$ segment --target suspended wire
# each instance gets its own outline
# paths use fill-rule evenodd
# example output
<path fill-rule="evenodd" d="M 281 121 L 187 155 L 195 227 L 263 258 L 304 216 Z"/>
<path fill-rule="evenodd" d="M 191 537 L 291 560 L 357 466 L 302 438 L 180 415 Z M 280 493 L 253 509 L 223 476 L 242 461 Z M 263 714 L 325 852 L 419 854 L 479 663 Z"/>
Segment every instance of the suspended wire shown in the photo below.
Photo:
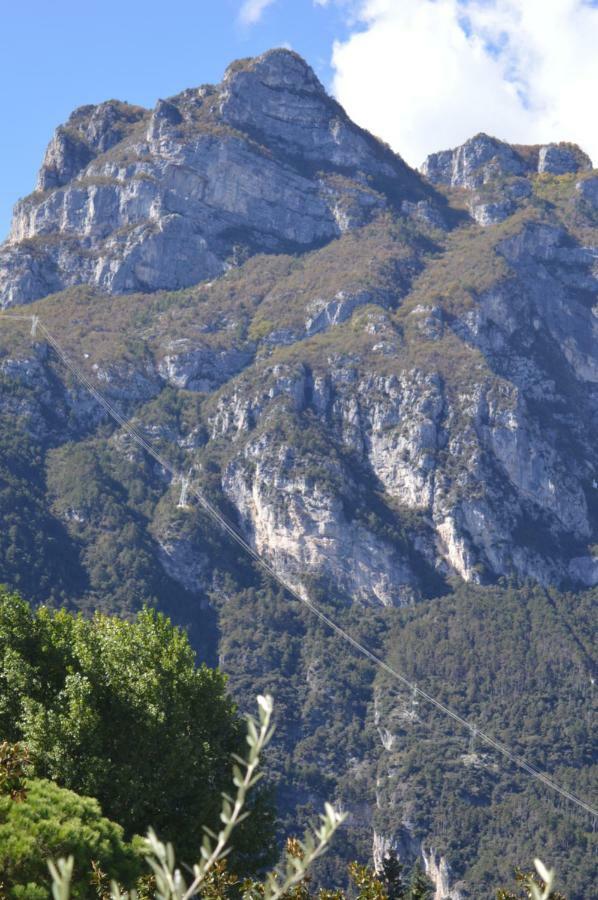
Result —
<path fill-rule="evenodd" d="M 194 485 L 188 485 L 188 493 L 194 496 L 204 510 L 255 562 L 261 569 L 289 595 L 307 607 L 320 621 L 371 662 L 411 691 L 412 697 L 418 696 L 506 758 L 515 765 L 535 779 L 594 817 L 598 817 L 598 810 L 559 784 L 515 753 L 506 745 L 480 729 L 477 724 L 470 722 L 417 685 L 355 638 L 310 600 L 301 594 L 283 579 L 273 568 L 244 538 L 208 499 Z M 175 479 L 184 482 L 186 476 L 161 455 L 143 436 L 97 389 L 85 374 L 70 359 L 60 343 L 37 317 L 22 315 L 0 314 L 0 320 L 14 319 L 30 321 L 45 337 L 67 369 L 92 395 L 106 411 L 159 465 Z"/>

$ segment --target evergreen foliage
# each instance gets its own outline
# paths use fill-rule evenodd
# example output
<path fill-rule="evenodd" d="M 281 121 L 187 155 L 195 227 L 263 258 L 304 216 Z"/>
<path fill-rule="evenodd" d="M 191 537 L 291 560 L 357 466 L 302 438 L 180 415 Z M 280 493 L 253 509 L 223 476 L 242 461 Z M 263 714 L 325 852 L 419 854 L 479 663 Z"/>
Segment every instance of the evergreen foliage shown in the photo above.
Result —
<path fill-rule="evenodd" d="M 3 591 L 0 595 L 0 735 L 5 739 L 27 743 L 38 775 L 55 780 L 58 784 L 97 799 L 106 815 L 123 825 L 127 836 L 144 832 L 151 823 L 176 844 L 182 860 L 194 853 L 202 837 L 202 825 L 217 824 L 221 792 L 230 785 L 230 755 L 243 747 L 243 729 L 226 690 L 226 680 L 219 672 L 197 665 L 186 635 L 172 626 L 167 618 L 149 609 L 141 611 L 133 622 L 97 613 L 92 619 L 42 607 L 34 611 L 20 597 Z M 271 854 L 271 815 L 265 794 L 259 797 L 250 832 L 242 830 L 236 847 L 240 855 L 250 854 L 253 865 L 261 865 Z"/>
<path fill-rule="evenodd" d="M 289 834 L 296 818 L 313 814 L 322 800 L 332 798 L 354 814 L 344 826 L 342 844 L 315 866 L 317 883 L 346 885 L 346 858 L 366 860 L 371 852 L 371 831 L 358 818 L 365 807 L 375 808 L 375 830 L 402 843 L 432 846 L 449 859 L 453 881 L 463 879 L 479 896 L 490 896 L 498 883 L 507 884 L 515 867 L 541 850 L 554 864 L 570 900 L 586 900 L 593 875 L 591 858 L 596 839 L 589 816 L 543 787 L 421 701 L 351 651 L 320 626 L 302 606 L 266 589 L 228 593 L 226 603 L 219 603 L 222 659 L 242 708 L 249 708 L 252 689 L 267 690 L 278 698 L 278 727 L 269 758 L 281 808 L 290 812 L 282 821 Z M 364 610 L 331 605 L 323 595 L 312 594 L 337 621 L 419 685 L 582 797 L 591 797 L 596 770 L 593 730 L 592 644 L 597 590 L 575 595 L 532 587 L 455 585 L 453 594 L 406 609 Z"/>
<path fill-rule="evenodd" d="M 386 891 L 389 900 L 402 900 L 405 896 L 405 879 L 404 866 L 399 860 L 394 852 L 390 851 L 385 854 L 382 860 L 382 865 L 381 880 L 383 881 Z"/>
<path fill-rule="evenodd" d="M 429 900 L 432 895 L 432 884 L 423 871 L 421 864 L 418 860 L 414 868 L 409 884 L 408 896 L 410 900 Z"/>
<path fill-rule="evenodd" d="M 14 746 L 3 743 L 0 761 L 0 896 L 9 900 L 44 900 L 48 897 L 51 882 L 47 859 L 69 853 L 73 858 L 76 870 L 71 893 L 74 898 L 90 897 L 90 876 L 93 866 L 108 870 L 123 885 L 132 886 L 142 871 L 142 860 L 139 849 L 125 841 L 122 827 L 103 816 L 97 800 L 80 796 L 47 780 L 25 776 L 29 768 L 27 755 Z"/>

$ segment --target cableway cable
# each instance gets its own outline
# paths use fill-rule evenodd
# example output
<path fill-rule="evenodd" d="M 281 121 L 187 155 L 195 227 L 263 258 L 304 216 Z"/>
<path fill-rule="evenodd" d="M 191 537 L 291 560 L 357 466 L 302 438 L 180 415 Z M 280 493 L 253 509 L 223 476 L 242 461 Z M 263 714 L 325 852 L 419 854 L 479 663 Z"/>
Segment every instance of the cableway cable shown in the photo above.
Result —
<path fill-rule="evenodd" d="M 302 595 L 282 578 L 273 568 L 243 537 L 237 530 L 197 488 L 189 484 L 187 493 L 195 497 L 201 507 L 255 562 L 259 567 L 291 597 L 304 605 L 329 629 L 349 644 L 359 653 L 392 678 L 397 680 L 412 692 L 475 736 L 533 778 L 594 817 L 598 817 L 598 810 L 559 784 L 550 777 L 533 766 L 503 743 L 485 732 L 417 685 L 355 638 L 308 598 Z M 0 314 L 0 320 L 5 321 L 11 319 L 28 321 L 43 334 L 66 368 L 88 391 L 125 432 L 174 479 L 183 482 L 187 477 L 160 454 L 143 436 L 97 389 L 86 375 L 72 361 L 56 338 L 36 316 Z"/>

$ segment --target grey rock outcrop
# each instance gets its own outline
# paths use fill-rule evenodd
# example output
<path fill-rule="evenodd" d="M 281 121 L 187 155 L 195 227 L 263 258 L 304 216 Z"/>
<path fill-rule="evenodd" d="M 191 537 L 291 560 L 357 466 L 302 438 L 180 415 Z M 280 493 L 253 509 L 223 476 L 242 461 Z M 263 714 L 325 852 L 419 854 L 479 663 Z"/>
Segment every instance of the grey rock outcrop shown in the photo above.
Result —
<path fill-rule="evenodd" d="M 592 163 L 589 157 L 576 145 L 563 143 L 557 144 L 553 143 L 541 147 L 539 151 L 538 172 L 559 175 L 578 172 L 592 169 Z"/>
<path fill-rule="evenodd" d="M 479 200 L 472 201 L 469 208 L 473 219 L 480 225 L 485 226 L 493 225 L 503 221 L 511 215 L 514 211 L 514 203 L 510 200 L 506 200 L 494 202 L 484 202 Z"/>
<path fill-rule="evenodd" d="M 529 175 L 535 172 L 558 175 L 592 169 L 592 161 L 576 144 L 563 143 L 532 147 L 514 146 L 485 134 L 480 133 L 456 148 L 435 153 L 427 157 L 421 168 L 422 173 L 431 183 L 455 187 L 476 189 L 498 178 Z"/>
<path fill-rule="evenodd" d="M 46 151 L 35 190 L 44 191 L 65 185 L 87 166 L 94 157 L 105 152 L 123 140 L 132 127 L 146 115 L 146 111 L 139 107 L 113 100 L 99 104 L 81 107 L 73 112 L 66 124 L 57 129 Z"/>
<path fill-rule="evenodd" d="M 426 873 L 435 886 L 435 891 L 433 900 L 464 900 L 463 895 L 458 887 L 451 887 L 450 869 L 445 857 L 439 854 L 432 848 L 428 851 L 423 847 L 422 852 Z"/>
<path fill-rule="evenodd" d="M 340 106 L 327 95 L 311 69 L 299 56 L 284 49 L 230 66 L 221 85 L 189 90 L 168 100 L 160 100 L 152 112 L 113 101 L 77 110 L 56 133 L 46 152 L 35 193 L 16 204 L 9 241 L 0 249 L 0 306 L 25 303 L 73 285 L 88 283 L 110 293 L 181 288 L 219 275 L 250 253 L 308 249 L 361 225 L 383 209 L 429 198 L 432 194 L 398 156 L 350 121 Z"/>
<path fill-rule="evenodd" d="M 215 349 L 209 346 L 199 346 L 188 339 L 181 339 L 167 346 L 166 352 L 158 364 L 158 372 L 166 382 L 178 388 L 203 392 L 214 390 L 244 368 L 252 359 L 254 354 L 251 347 Z"/>
<path fill-rule="evenodd" d="M 166 573 L 185 588 L 190 594 L 201 595 L 206 586 L 209 570 L 209 561 L 205 555 L 192 539 L 181 533 L 180 528 L 172 526 L 156 536 L 159 560 Z"/>
<path fill-rule="evenodd" d="M 369 363 L 338 363 L 325 374 L 277 366 L 262 373 L 263 390 L 251 395 L 239 384 L 233 394 L 225 392 L 212 418 L 212 438 L 225 434 L 234 452 L 225 477 L 226 496 L 240 509 L 246 532 L 279 570 L 299 587 L 295 572 L 325 573 L 341 590 L 364 602 L 406 603 L 417 593 L 421 568 L 455 573 L 472 582 L 516 572 L 545 584 L 560 583 L 576 570 L 560 552 L 558 533 L 583 545 L 593 532 L 589 510 L 591 487 L 584 463 L 573 467 L 569 458 L 548 442 L 523 387 L 490 377 L 471 389 L 450 390 L 439 376 L 415 369 L 399 377 L 375 375 Z M 413 543 L 418 555 L 397 555 L 396 550 L 347 518 L 337 497 L 355 495 L 356 487 L 349 473 L 335 462 L 320 486 L 306 475 L 291 446 L 268 437 L 267 421 L 276 422 L 285 408 L 293 413 L 312 409 L 329 435 L 375 477 L 392 503 L 421 517 L 421 528 Z M 490 352 L 487 338 L 498 326 L 517 330 L 518 324 L 503 320 L 505 307 L 513 307 L 512 287 L 499 299 L 495 293 L 482 301 L 487 318 L 468 339 Z M 559 322 L 540 304 L 537 312 L 565 346 L 573 365 L 577 359 L 574 334 L 584 341 L 587 332 L 575 324 L 583 308 L 571 310 Z M 526 521 L 547 532 L 545 548 L 512 541 L 512 535 Z M 580 428 L 574 432 L 587 462 L 596 453 Z M 526 380 L 547 381 L 539 362 L 529 363 Z M 440 460 L 449 458 L 461 468 L 458 480 L 449 476 Z M 585 357 L 580 356 L 579 378 L 594 383 Z M 365 542 L 372 552 L 362 559 L 357 547 Z M 339 547 L 352 547 L 349 567 Z M 372 340 L 385 337 L 389 347 L 393 336 L 378 330 Z M 260 437 L 255 444 L 250 436 L 257 427 Z M 560 394 L 553 386 L 552 404 Z M 530 278 L 534 284 L 538 273 L 531 271 Z"/>
<path fill-rule="evenodd" d="M 433 184 L 453 188 L 459 188 L 470 192 L 468 203 L 470 215 L 481 226 L 491 226 L 503 221 L 516 211 L 521 202 L 533 193 L 529 178 L 536 173 L 543 174 L 560 175 L 588 171 L 592 168 L 591 159 L 576 145 L 567 143 L 551 144 L 540 146 L 514 146 L 485 134 L 478 134 L 457 148 L 432 154 L 426 159 L 421 168 L 422 174 Z"/>
<path fill-rule="evenodd" d="M 528 168 L 523 158 L 508 144 L 485 134 L 480 133 L 455 149 L 438 152 L 428 156 L 421 168 L 422 174 L 433 184 L 476 189 L 494 178 L 507 176 L 519 176 L 525 174 Z"/>

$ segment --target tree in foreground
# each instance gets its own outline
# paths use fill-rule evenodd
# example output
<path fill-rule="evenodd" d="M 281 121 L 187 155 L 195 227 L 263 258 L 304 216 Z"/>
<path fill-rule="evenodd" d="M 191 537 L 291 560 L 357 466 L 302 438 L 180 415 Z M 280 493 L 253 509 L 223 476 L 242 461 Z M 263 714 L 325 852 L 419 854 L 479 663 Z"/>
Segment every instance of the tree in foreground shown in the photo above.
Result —
<path fill-rule="evenodd" d="M 381 876 L 389 900 L 403 900 L 406 895 L 406 890 L 404 870 L 404 866 L 394 852 L 390 851 L 384 855 L 382 862 L 382 869 Z"/>
<path fill-rule="evenodd" d="M 500 889 L 497 893 L 497 900 L 566 900 L 563 894 L 553 891 L 555 873 L 547 869 L 540 860 L 536 858 L 535 863 L 536 872 L 524 872 L 518 869 L 515 874 L 515 878 L 518 888 L 516 892 L 504 889 Z"/>
<path fill-rule="evenodd" d="M 153 825 L 166 840 L 173 841 L 181 860 L 193 858 L 203 836 L 202 826 L 217 827 L 222 791 L 231 789 L 230 759 L 244 747 L 244 727 L 226 690 L 226 678 L 219 672 L 197 664 L 185 632 L 173 626 L 165 616 L 146 608 L 132 622 L 97 613 L 92 619 L 43 607 L 33 610 L 19 596 L 0 590 L 0 740 L 25 743 L 29 748 L 36 775 L 98 800 L 104 815 L 122 825 L 127 839 Z M 238 829 L 235 864 L 260 866 L 271 859 L 273 846 L 273 816 L 268 802 L 257 793 L 251 829 Z"/>
<path fill-rule="evenodd" d="M 413 870 L 410 881 L 408 890 L 406 893 L 410 900 L 429 900 L 433 893 L 431 881 L 425 874 L 420 862 L 418 860 Z"/>
<path fill-rule="evenodd" d="M 248 720 L 249 755 L 247 761 L 239 757 L 233 770 L 236 792 L 234 797 L 224 797 L 221 813 L 222 826 L 217 834 L 207 829 L 202 845 L 200 859 L 189 871 L 191 876 L 185 875 L 177 865 L 172 845 L 162 843 L 151 829 L 145 841 L 145 853 L 154 877 L 149 894 L 145 882 L 144 897 L 150 896 L 156 900 L 192 900 L 196 896 L 208 900 L 301 900 L 347 900 L 344 891 L 320 889 L 314 896 L 309 891 L 309 868 L 326 851 L 332 838 L 345 817 L 327 803 L 319 828 L 307 832 L 303 841 L 292 839 L 287 841 L 285 856 L 281 865 L 259 882 L 248 880 L 241 882 L 227 872 L 226 862 L 234 832 L 247 813 L 246 807 L 249 794 L 258 781 L 260 756 L 271 737 L 272 701 L 270 697 L 258 697 L 259 723 Z M 370 868 L 353 863 L 350 867 L 351 878 L 358 892 L 356 900 L 389 900 L 388 884 L 392 883 L 393 891 L 407 900 L 419 900 L 430 895 L 430 885 L 422 871 L 415 867 L 409 886 L 405 891 L 402 882 L 402 867 L 397 865 L 387 868 L 386 885 L 375 877 Z M 54 900 L 69 900 L 73 881 L 74 861 L 73 856 L 50 863 Z M 559 896 L 552 893 L 554 873 L 547 870 L 539 860 L 534 860 L 539 878 L 533 877 L 527 884 L 529 900 L 560 900 Z M 138 900 L 139 894 L 123 892 L 118 882 L 113 881 L 109 887 L 106 882 L 100 886 L 99 894 L 102 900 Z"/>
<path fill-rule="evenodd" d="M 235 797 L 224 796 L 220 814 L 222 826 L 217 834 L 206 827 L 199 861 L 190 869 L 190 877 L 186 876 L 177 864 L 173 846 L 162 842 L 153 831 L 149 830 L 144 849 L 147 862 L 153 873 L 153 894 L 156 900 L 190 900 L 199 896 L 215 900 L 226 899 L 229 887 L 236 887 L 235 879 L 226 876 L 224 861 L 230 852 L 232 839 L 239 825 L 249 813 L 247 806 L 250 793 L 260 779 L 258 770 L 261 754 L 274 733 L 271 725 L 272 703 L 271 697 L 258 697 L 259 724 L 249 717 L 247 740 L 249 747 L 248 760 L 238 757 L 233 769 L 233 780 L 236 790 Z M 333 835 L 344 819 L 344 815 L 337 812 L 327 803 L 319 828 L 306 832 L 304 841 L 294 841 L 295 851 L 287 851 L 280 868 L 271 872 L 260 882 L 247 881 L 240 887 L 244 900 L 278 900 L 293 896 L 294 889 L 304 883 L 308 869 L 326 850 Z M 71 855 L 49 864 L 53 884 L 52 889 L 55 900 L 69 900 L 72 892 L 75 861 Z M 112 900 L 135 900 L 137 893 L 124 893 L 117 881 L 113 879 L 106 897 Z M 240 896 L 237 890 L 232 896 Z"/>
<path fill-rule="evenodd" d="M 58 856 L 68 852 L 74 860 L 75 874 L 71 887 L 72 897 L 82 898 L 90 896 L 90 877 L 95 867 L 111 871 L 120 883 L 131 886 L 142 872 L 142 856 L 135 847 L 124 840 L 122 827 L 102 816 L 98 802 L 94 798 L 82 797 L 47 780 L 28 777 L 29 766 L 26 752 L 17 745 L 3 743 L 0 747 L 0 896 L 24 900 L 45 900 L 49 895 L 51 882 L 47 862 L 47 856 Z"/>

